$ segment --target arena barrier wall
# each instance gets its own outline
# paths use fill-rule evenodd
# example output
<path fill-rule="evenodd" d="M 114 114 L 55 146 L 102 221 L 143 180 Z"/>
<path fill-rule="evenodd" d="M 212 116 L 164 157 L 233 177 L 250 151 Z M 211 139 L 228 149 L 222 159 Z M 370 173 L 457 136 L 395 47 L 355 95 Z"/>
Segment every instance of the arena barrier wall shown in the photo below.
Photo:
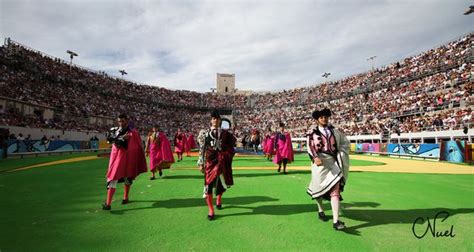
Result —
<path fill-rule="evenodd" d="M 426 157 L 432 157 L 439 158 L 440 156 L 440 145 L 438 144 L 419 144 L 415 143 L 413 144 L 388 144 L 387 147 L 387 152 L 389 155 L 392 154 L 402 154 L 415 156 Z"/>
<path fill-rule="evenodd" d="M 385 153 L 389 155 L 395 155 L 399 154 L 414 157 L 422 157 L 439 158 L 440 161 L 444 161 L 458 163 L 474 163 L 474 144 L 469 144 L 465 141 L 443 141 L 438 144 L 419 144 L 415 143 L 411 144 L 387 144 L 385 143 L 381 144 L 377 143 L 373 144 L 369 143 L 359 143 L 361 144 L 351 143 L 351 150 L 360 153 L 369 153 L 373 152 L 379 154 Z"/>
<path fill-rule="evenodd" d="M 441 144 L 441 155 L 440 160 L 445 161 L 457 163 L 462 163 L 467 161 L 468 148 L 466 148 L 466 141 L 443 141 Z"/>
<path fill-rule="evenodd" d="M 295 150 L 299 151 L 303 151 L 303 144 L 300 142 L 294 143 L 296 142 L 292 142 L 292 148 Z M 260 147 L 261 149 L 261 146 Z"/>
<path fill-rule="evenodd" d="M 351 151 L 362 152 L 382 152 L 384 145 L 386 145 L 387 144 L 373 143 L 362 143 L 360 144 L 351 144 Z"/>
<path fill-rule="evenodd" d="M 77 141 L 55 140 L 51 141 L 33 140 L 8 140 L 7 145 L 7 153 L 10 154 L 14 153 L 35 152 L 58 151 L 80 150 L 83 149 L 97 149 L 99 145 L 96 141 Z"/>

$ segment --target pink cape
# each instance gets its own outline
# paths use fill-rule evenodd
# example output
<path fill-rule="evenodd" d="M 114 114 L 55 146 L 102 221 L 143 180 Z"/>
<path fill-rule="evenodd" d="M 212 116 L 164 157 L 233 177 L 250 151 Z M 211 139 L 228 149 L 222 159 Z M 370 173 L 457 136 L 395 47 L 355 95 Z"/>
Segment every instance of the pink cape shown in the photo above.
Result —
<path fill-rule="evenodd" d="M 275 135 L 270 135 L 272 136 L 266 136 L 262 144 L 263 147 L 262 148 L 264 153 L 267 154 L 273 155 L 275 154 L 274 147 Z"/>
<path fill-rule="evenodd" d="M 196 144 L 195 139 L 194 141 L 194 136 L 191 134 L 190 134 L 187 139 L 187 143 L 185 147 L 186 151 L 187 152 L 197 147 Z"/>
<path fill-rule="evenodd" d="M 174 139 L 175 151 L 177 153 L 183 153 L 185 151 L 186 143 L 186 137 L 184 133 L 180 133 L 182 134 L 176 134 Z"/>
<path fill-rule="evenodd" d="M 158 138 L 157 142 L 149 140 L 150 142 L 150 170 L 153 172 L 157 170 L 168 169 L 170 168 L 171 164 L 175 162 L 172 151 L 171 146 L 166 136 L 163 132 L 159 132 Z"/>
<path fill-rule="evenodd" d="M 119 148 L 113 145 L 110 157 L 108 170 L 106 175 L 107 179 L 107 183 L 113 180 L 120 180 L 126 178 L 133 180 L 141 173 L 147 172 L 147 165 L 145 156 L 144 151 L 142 145 L 141 138 L 137 130 L 133 129 L 128 132 L 129 136 L 127 149 Z"/>
<path fill-rule="evenodd" d="M 273 163 L 277 164 L 281 163 L 284 159 L 288 159 L 288 163 L 290 163 L 294 161 L 294 155 L 292 146 L 291 137 L 287 132 L 284 133 L 286 142 L 281 140 L 282 139 L 278 139 L 277 145 L 276 154 L 273 160 Z"/>

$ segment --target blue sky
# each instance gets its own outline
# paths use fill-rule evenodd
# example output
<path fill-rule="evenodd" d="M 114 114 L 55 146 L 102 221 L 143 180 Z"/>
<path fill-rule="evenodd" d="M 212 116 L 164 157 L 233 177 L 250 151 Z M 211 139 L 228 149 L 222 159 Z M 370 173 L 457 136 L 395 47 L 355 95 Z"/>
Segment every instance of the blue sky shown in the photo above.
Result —
<path fill-rule="evenodd" d="M 323 72 L 331 72 L 331 81 L 371 69 L 371 63 L 365 59 L 376 54 L 375 66 L 388 64 L 435 47 L 473 31 L 474 15 L 462 15 L 469 5 L 469 1 L 456 0 L 432 1 L 348 1 L 285 1 L 202 1 L 132 1 L 92 0 L 46 1 L 0 0 L 0 37 L 7 37 L 52 55 L 67 59 L 66 50 L 70 49 L 80 54 L 73 62 L 86 67 L 103 71 L 119 76 L 118 69 L 124 69 L 129 73 L 127 78 L 141 83 L 175 89 L 182 89 L 206 92 L 215 85 L 216 73 L 235 73 L 237 89 L 268 90 L 280 90 L 311 85 L 323 82 Z"/>

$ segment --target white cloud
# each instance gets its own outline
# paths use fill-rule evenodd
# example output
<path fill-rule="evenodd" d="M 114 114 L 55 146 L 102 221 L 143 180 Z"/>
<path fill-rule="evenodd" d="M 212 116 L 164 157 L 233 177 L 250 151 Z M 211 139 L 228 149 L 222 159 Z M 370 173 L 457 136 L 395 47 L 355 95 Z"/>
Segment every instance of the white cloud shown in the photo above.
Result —
<path fill-rule="evenodd" d="M 81 55 L 74 60 L 77 64 L 118 75 L 118 69 L 126 69 L 129 73 L 128 78 L 140 82 L 176 89 L 207 91 L 214 86 L 217 72 L 236 73 L 237 89 L 267 90 L 286 89 L 324 81 L 320 74 L 326 71 L 332 72 L 332 80 L 369 70 L 371 65 L 365 58 L 377 54 L 376 65 L 387 64 L 434 47 L 471 31 L 472 17 L 461 15 L 468 4 L 464 1 L 316 1 L 264 1 L 256 4 L 251 1 L 49 1 L 15 1 L 1 0 L 1 35 L 15 40 L 52 55 L 66 58 L 65 50 L 72 49 Z"/>

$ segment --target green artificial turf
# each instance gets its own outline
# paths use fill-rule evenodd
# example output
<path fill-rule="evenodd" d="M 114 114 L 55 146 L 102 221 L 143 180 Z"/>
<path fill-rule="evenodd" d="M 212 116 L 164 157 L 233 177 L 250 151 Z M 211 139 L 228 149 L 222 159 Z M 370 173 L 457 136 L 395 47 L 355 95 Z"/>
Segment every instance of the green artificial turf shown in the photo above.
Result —
<path fill-rule="evenodd" d="M 272 162 L 268 160 L 263 156 L 235 156 L 233 163 L 233 167 L 276 167 L 277 165 Z M 311 164 L 307 154 L 295 154 L 295 161 L 287 165 L 290 170 L 292 166 L 306 166 L 310 167 Z M 182 161 L 174 163 L 173 167 L 179 168 L 183 168 L 196 167 L 198 157 L 184 157 Z M 386 163 L 379 162 L 359 160 L 350 160 L 350 166 L 364 166 L 379 165 L 383 165 Z"/>
<path fill-rule="evenodd" d="M 279 174 L 272 170 L 234 170 L 235 185 L 223 195 L 223 210 L 216 210 L 217 218 L 213 221 L 206 220 L 207 208 L 202 197 L 203 177 L 198 170 L 182 169 L 164 170 L 165 176 L 150 182 L 148 173 L 140 175 L 132 186 L 130 205 L 120 205 L 123 187 L 120 183 L 110 212 L 101 210 L 101 205 L 106 196 L 105 177 L 108 159 L 100 159 L 74 163 L 55 165 L 28 170 L 0 174 L 0 206 L 2 217 L 0 221 L 0 251 L 129 251 L 134 250 L 185 251 L 194 250 L 199 251 L 222 250 L 245 251 L 277 250 L 294 251 L 356 251 L 379 250 L 474 251 L 472 239 L 474 219 L 473 175 L 450 175 L 352 172 L 345 188 L 342 219 L 349 228 L 344 232 L 334 231 L 330 222 L 322 222 L 317 219 L 316 205 L 305 192 L 311 176 L 310 171 L 292 171 L 287 175 Z M 432 218 L 442 210 L 449 212 L 451 216 L 443 222 L 437 220 L 436 231 L 450 230 L 452 224 L 455 237 L 432 237 L 430 233 L 420 240 L 412 234 L 412 225 L 417 217 Z M 248 162 L 237 157 L 235 163 Z M 330 209 L 330 204 L 325 202 L 326 209 Z M 418 232 L 422 230 L 421 225 L 416 227 Z"/>
<path fill-rule="evenodd" d="M 95 154 L 87 153 L 79 153 L 77 154 L 61 154 L 63 155 L 56 154 L 49 156 L 28 157 L 24 158 L 10 159 L 4 159 L 0 160 L 0 172 L 27 166 L 43 163 L 66 159 L 72 158 L 89 156 L 93 156 Z M 95 156 L 97 155 L 96 153 Z"/>

